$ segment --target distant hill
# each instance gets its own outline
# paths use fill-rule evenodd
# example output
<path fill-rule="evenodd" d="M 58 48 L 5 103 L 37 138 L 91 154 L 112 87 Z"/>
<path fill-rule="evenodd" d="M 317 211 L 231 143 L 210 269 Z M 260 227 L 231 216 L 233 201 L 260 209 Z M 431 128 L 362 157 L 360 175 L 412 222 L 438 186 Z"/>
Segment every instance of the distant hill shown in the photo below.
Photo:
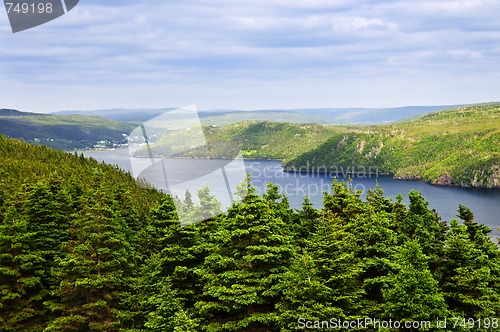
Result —
<path fill-rule="evenodd" d="M 5 117 L 12 116 L 43 116 L 43 114 L 38 113 L 22 112 L 17 110 L 11 109 L 7 109 L 3 108 L 5 109 L 0 109 L 0 117 L 2 117 L 7 116 Z"/>
<path fill-rule="evenodd" d="M 53 115 L 74 115 L 95 116 L 104 118 L 116 121 L 130 123 L 139 124 L 164 113 L 172 110 L 175 108 L 149 109 L 129 109 L 117 108 L 115 109 L 89 110 L 84 111 L 78 110 L 71 110 L 55 112 L 51 113 Z"/>
<path fill-rule="evenodd" d="M 0 133 L 9 137 L 20 139 L 36 144 L 40 144 L 59 149 L 79 149 L 101 147 L 109 147 L 118 146 L 126 143 L 126 139 L 123 134 L 128 134 L 136 127 L 133 125 L 96 117 L 77 115 L 52 115 L 22 112 L 17 110 L 7 109 L 0 109 Z"/>
<path fill-rule="evenodd" d="M 336 166 L 346 168 L 350 165 L 365 168 L 375 167 L 381 172 L 393 174 L 397 179 L 409 179 L 424 180 L 434 184 L 473 187 L 500 188 L 500 104 L 488 104 L 469 106 L 428 114 L 408 122 L 388 125 L 352 128 L 347 128 L 333 135 L 326 141 L 308 152 L 287 161 L 285 167 L 290 170 Z"/>
<path fill-rule="evenodd" d="M 462 105 L 442 105 L 440 106 L 412 106 L 392 108 L 336 108 L 304 109 L 276 109 L 247 111 L 230 109 L 222 109 L 206 110 L 198 111 L 202 124 L 221 126 L 248 120 L 263 121 L 299 123 L 340 124 L 379 124 L 390 123 L 436 111 L 447 109 Z M 174 109 L 175 108 L 164 108 L 160 109 L 109 109 L 86 111 L 63 111 L 52 114 L 72 114 L 96 116 L 123 122 L 138 124 Z"/>
<path fill-rule="evenodd" d="M 282 159 L 285 167 L 289 171 L 346 170 L 363 172 L 369 170 L 392 174 L 398 179 L 421 179 L 435 184 L 474 187 L 500 188 L 500 103 L 476 105 L 456 108 L 429 114 L 410 120 L 393 124 L 353 126 L 283 123 L 254 121 L 248 121 L 223 127 L 204 127 L 207 145 L 178 155 L 181 157 L 233 158 L 241 152 L 245 158 L 261 158 Z M 179 147 L 190 143 L 182 132 L 177 131 L 160 138 L 152 147 L 153 154 L 160 155 L 176 143 Z M 137 153 L 145 154 L 146 150 Z"/>

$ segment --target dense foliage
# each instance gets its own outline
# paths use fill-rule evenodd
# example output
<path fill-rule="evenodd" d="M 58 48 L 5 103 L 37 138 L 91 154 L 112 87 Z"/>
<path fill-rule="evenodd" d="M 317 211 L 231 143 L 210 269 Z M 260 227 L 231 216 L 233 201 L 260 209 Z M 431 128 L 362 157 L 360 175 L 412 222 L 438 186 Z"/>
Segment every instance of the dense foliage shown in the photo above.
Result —
<path fill-rule="evenodd" d="M 345 183 L 333 182 L 333 194 L 326 194 L 322 210 L 315 209 L 306 198 L 301 210 L 290 209 L 287 199 L 271 183 L 263 196 L 258 196 L 248 182 L 242 184 L 247 194 L 229 208 L 228 212 L 202 222 L 181 227 L 177 213 L 210 215 L 220 207 L 206 188 L 199 193 L 200 205 L 194 206 L 189 194 L 184 201 L 185 209 L 176 211 L 173 199 L 154 190 L 137 186 L 132 177 L 111 166 L 77 156 L 0 137 L 0 322 L 0 331 L 290 331 L 300 330 L 299 319 L 322 321 L 332 318 L 351 320 L 367 317 L 407 321 L 465 318 L 482 319 L 500 317 L 500 250 L 488 237 L 489 229 L 475 222 L 473 213 L 465 206 L 458 206 L 458 220 L 444 222 L 431 210 L 420 193 L 410 192 L 410 205 L 405 207 L 400 196 L 395 201 L 385 198 L 381 187 L 371 190 L 365 201 Z M 369 326 L 360 330 L 378 330 Z"/>
<path fill-rule="evenodd" d="M 476 187 L 500 188 L 500 104 L 488 104 L 465 107 L 429 114 L 409 122 L 370 128 L 335 134 L 320 146 L 287 163 L 288 168 L 299 168 L 303 166 L 327 167 L 336 166 L 346 167 L 350 165 L 368 167 L 376 167 L 382 172 L 390 173 L 401 179 L 424 179 L 436 184 Z"/>
<path fill-rule="evenodd" d="M 243 157 L 250 158 L 283 159 L 287 170 L 315 171 L 319 170 L 348 172 L 372 170 L 376 169 L 380 172 L 391 174 L 400 179 L 421 179 L 435 184 L 477 187 L 500 188 L 500 104 L 486 104 L 463 107 L 429 114 L 409 121 L 385 125 L 369 126 L 343 126 L 262 122 L 244 122 L 219 128 L 205 127 L 207 145 L 187 152 L 181 156 L 221 158 L 233 158 L 241 151 Z M 177 137 L 170 135 L 159 141 L 153 147 L 153 151 L 159 154 L 169 146 L 177 143 L 182 144 L 185 133 Z"/>

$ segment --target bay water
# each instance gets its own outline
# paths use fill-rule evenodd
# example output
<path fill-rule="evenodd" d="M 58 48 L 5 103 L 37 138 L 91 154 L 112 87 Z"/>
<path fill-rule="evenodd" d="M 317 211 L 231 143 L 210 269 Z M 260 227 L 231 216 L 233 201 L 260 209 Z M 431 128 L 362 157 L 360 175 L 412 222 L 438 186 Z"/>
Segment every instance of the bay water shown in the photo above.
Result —
<path fill-rule="evenodd" d="M 491 236 L 500 237 L 500 190 L 450 187 L 432 185 L 419 181 L 396 180 L 387 175 L 367 174 L 365 175 L 351 175 L 352 180 L 350 184 L 354 190 L 360 190 L 365 197 L 367 190 L 375 188 L 377 184 L 383 188 L 385 196 L 395 198 L 399 192 L 403 195 L 405 204 L 409 204 L 408 193 L 412 190 L 420 191 L 429 203 L 429 208 L 436 210 L 443 220 L 448 221 L 456 217 L 459 204 L 467 205 L 473 212 L 475 216 L 475 221 L 488 225 L 492 230 Z M 284 172 L 279 160 L 243 160 L 245 172 L 250 174 L 253 186 L 259 194 L 265 193 L 268 182 L 276 184 L 282 193 L 287 195 L 292 208 L 300 208 L 305 197 L 309 197 L 311 201 L 317 208 L 321 208 L 323 199 L 323 191 L 331 192 L 331 185 L 335 177 L 340 181 L 348 181 L 347 174 L 312 174 Z M 213 159 L 170 159 L 162 165 L 169 165 L 176 170 L 174 181 L 181 183 L 185 180 L 201 177 L 227 165 L 230 161 Z M 132 172 L 131 158 L 128 153 L 128 149 L 118 149 L 110 151 L 81 151 L 85 156 L 116 165 L 126 171 Z M 157 163 L 144 171 L 145 178 L 155 186 L 168 192 L 168 188 L 165 184 L 165 166 L 159 167 Z M 216 191 L 221 188 L 222 177 L 217 177 L 206 185 L 215 188 L 212 192 L 225 206 L 229 205 L 230 201 Z M 230 190 L 235 190 L 233 181 Z M 223 192 L 227 187 L 222 185 Z M 191 193 L 196 197 L 196 192 Z M 170 176 L 172 171 L 168 170 Z"/>

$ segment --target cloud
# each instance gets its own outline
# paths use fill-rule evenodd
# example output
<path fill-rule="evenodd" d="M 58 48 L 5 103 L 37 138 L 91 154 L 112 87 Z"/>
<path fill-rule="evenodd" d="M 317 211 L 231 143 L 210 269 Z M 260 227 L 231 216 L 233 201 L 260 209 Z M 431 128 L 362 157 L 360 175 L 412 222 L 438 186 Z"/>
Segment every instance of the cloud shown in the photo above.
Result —
<path fill-rule="evenodd" d="M 11 106 L 19 105 L 31 109 L 54 110 L 70 108 L 89 108 L 100 103 L 110 106 L 151 106 L 156 107 L 197 103 L 208 107 L 263 108 L 282 102 L 282 107 L 334 106 L 427 104 L 453 99 L 449 92 L 443 91 L 443 100 L 439 101 L 438 90 L 428 94 L 431 98 L 425 99 L 425 88 L 435 85 L 435 80 L 456 86 L 456 103 L 460 103 L 469 94 L 473 100 L 497 96 L 492 84 L 500 69 L 500 21 L 495 18 L 500 8 L 499 1 L 464 0 L 422 1 L 417 3 L 408 1 L 284 0 L 227 1 L 219 0 L 151 0 L 103 1 L 89 0 L 81 3 L 68 14 L 43 26 L 17 34 L 11 34 L 4 24 L 0 33 L 0 84 L 12 87 L 9 94 L 1 97 Z M 461 84 L 463 80 L 477 82 L 477 86 Z M 408 89 L 422 91 L 413 95 L 406 93 Z M 37 96 L 37 101 L 31 101 L 26 96 Z M 74 96 L 70 91 L 80 91 L 80 95 Z"/>

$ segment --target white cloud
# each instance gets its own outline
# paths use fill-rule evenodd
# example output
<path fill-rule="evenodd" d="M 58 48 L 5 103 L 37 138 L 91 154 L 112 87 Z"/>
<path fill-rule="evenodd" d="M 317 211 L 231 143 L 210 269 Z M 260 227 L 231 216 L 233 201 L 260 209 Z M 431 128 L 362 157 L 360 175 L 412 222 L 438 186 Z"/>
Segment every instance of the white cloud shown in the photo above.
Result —
<path fill-rule="evenodd" d="M 367 106 L 417 103 L 405 90 L 410 86 L 415 91 L 431 87 L 436 77 L 449 80 L 459 91 L 462 80 L 478 82 L 477 88 L 463 84 L 463 90 L 456 94 L 457 99 L 483 95 L 486 101 L 497 95 L 491 80 L 500 71 L 500 23 L 496 18 L 500 5 L 499 1 L 403 1 L 257 0 L 253 1 L 197 0 L 172 1 L 144 0 L 115 2 L 90 0 L 81 3 L 68 14 L 43 26 L 13 35 L 1 26 L 0 39 L 0 84 L 17 88 L 1 95 L 3 101 L 14 108 L 16 103 L 32 110 L 38 107 L 44 110 L 99 107 L 99 102 L 110 107 L 147 104 L 152 107 L 198 103 L 201 109 L 205 101 L 212 107 L 249 108 L 261 101 L 261 108 L 267 108 L 266 104 L 280 104 L 284 107 L 321 105 L 325 107 L 359 105 L 360 97 Z M 429 104 L 423 92 L 417 94 L 421 104 Z M 486 74 L 490 81 L 474 80 Z M 443 93 L 443 103 L 450 99 L 449 94 Z M 80 91 L 80 95 L 71 94 L 72 89 Z M 51 100 L 61 101 L 59 106 Z"/>

